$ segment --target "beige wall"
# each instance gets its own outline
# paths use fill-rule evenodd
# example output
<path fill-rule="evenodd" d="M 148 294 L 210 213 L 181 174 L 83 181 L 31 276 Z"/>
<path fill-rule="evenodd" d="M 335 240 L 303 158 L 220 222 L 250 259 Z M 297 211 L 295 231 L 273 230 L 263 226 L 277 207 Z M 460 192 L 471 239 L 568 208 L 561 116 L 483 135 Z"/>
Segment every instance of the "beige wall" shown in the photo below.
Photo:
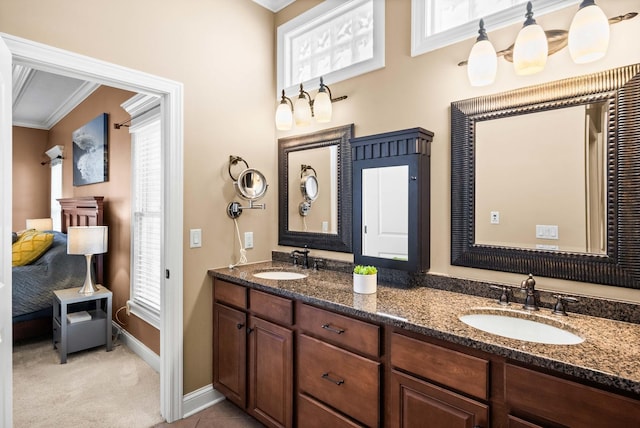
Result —
<path fill-rule="evenodd" d="M 315 126 L 301 131 L 276 132 L 273 121 L 277 100 L 275 84 L 274 15 L 249 0 L 232 0 L 167 2 L 114 0 L 107 6 L 95 0 L 51 0 L 47 2 L 4 0 L 0 4 L 0 28 L 5 32 L 182 82 L 185 90 L 184 219 L 184 393 L 190 392 L 211 382 L 211 289 L 205 270 L 236 262 L 238 249 L 233 222 L 226 217 L 225 206 L 235 196 L 225 167 L 229 155 L 241 156 L 264 173 L 271 186 L 264 199 L 267 210 L 245 211 L 239 221 L 241 232 L 253 230 L 255 248 L 248 251 L 249 261 L 270 259 L 270 251 L 277 247 L 277 137 L 322 129 Z M 467 57 L 472 40 L 414 58 L 410 57 L 410 0 L 388 0 L 386 7 L 386 68 L 331 86 L 334 96 L 349 95 L 349 99 L 334 105 L 334 120 L 323 129 L 355 122 L 357 136 L 421 126 L 436 133 L 432 147 L 432 273 L 519 284 L 520 275 L 454 267 L 449 265 L 450 209 L 449 106 L 452 101 L 558 79 L 640 61 L 640 51 L 629 49 L 629 41 L 640 35 L 640 19 L 612 26 L 612 48 L 605 61 L 579 67 L 571 64 L 566 50 L 550 58 L 546 72 L 535 76 L 515 78 L 507 63 L 501 62 L 498 83 L 489 88 L 473 89 L 467 85 L 466 70 L 455 65 Z M 539 279 L 540 287 L 640 301 L 640 292 L 550 279 Z M 298 0 L 275 17 L 280 24 L 317 4 L 319 0 Z M 634 0 L 612 0 L 602 5 L 609 16 L 638 9 Z M 519 25 L 489 34 L 498 49 L 511 45 Z M 568 11 L 537 19 L 544 26 L 568 28 L 572 12 Z M 188 248 L 188 229 L 203 228 L 203 248 Z M 349 260 L 352 256 L 332 252 L 329 256 Z"/>
<path fill-rule="evenodd" d="M 0 28 L 3 32 L 50 45 L 181 82 L 184 88 L 184 393 L 190 392 L 212 382 L 212 339 L 211 284 L 207 276 L 208 268 L 224 266 L 238 259 L 238 245 L 233 222 L 226 215 L 226 205 L 236 197 L 226 168 L 229 155 L 238 155 L 265 174 L 270 186 L 264 200 L 267 210 L 246 210 L 239 220 L 240 232 L 253 231 L 255 247 L 247 252 L 249 261 L 268 260 L 276 238 L 277 179 L 274 110 L 277 105 L 273 60 L 275 56 L 273 44 L 273 14 L 250 0 L 220 0 L 210 1 L 188 0 L 177 2 L 142 0 L 135 1 L 115 0 L 108 3 L 95 0 L 53 0 L 45 2 L 4 0 L 0 4 Z M 188 237 L 190 228 L 203 228 L 203 247 L 189 250 Z"/>
<path fill-rule="evenodd" d="M 40 162 L 49 160 L 45 153 L 49 148 L 47 140 L 48 132 L 44 130 L 33 129 L 21 127 L 13 127 L 13 172 L 13 220 L 12 231 L 20 231 L 26 229 L 26 218 L 50 218 L 50 183 L 51 173 L 48 164 L 43 166 Z"/>

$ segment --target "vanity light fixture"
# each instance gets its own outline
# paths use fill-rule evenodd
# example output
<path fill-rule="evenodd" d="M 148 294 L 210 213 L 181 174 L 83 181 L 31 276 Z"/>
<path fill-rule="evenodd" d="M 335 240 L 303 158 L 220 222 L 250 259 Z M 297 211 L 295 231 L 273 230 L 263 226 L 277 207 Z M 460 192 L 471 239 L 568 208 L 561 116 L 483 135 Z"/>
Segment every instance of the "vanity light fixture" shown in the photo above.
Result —
<path fill-rule="evenodd" d="M 605 55 L 609 44 L 610 25 L 635 18 L 639 13 L 631 12 L 607 19 L 602 10 L 596 5 L 594 0 L 583 0 L 576 14 L 568 31 L 558 29 L 542 31 L 541 27 L 535 23 L 531 2 L 527 3 L 526 19 L 523 27 L 519 32 L 515 43 L 508 48 L 495 52 L 495 57 L 502 57 L 506 60 L 514 63 L 515 72 L 520 75 L 531 74 L 541 71 L 546 63 L 547 56 L 554 54 L 569 45 L 570 54 L 574 62 L 578 64 L 591 62 L 601 58 Z M 459 62 L 458 66 L 468 65 L 468 77 L 472 86 L 484 86 L 494 82 L 490 78 L 492 49 L 484 28 L 484 19 L 479 22 L 479 35 L 466 61 Z M 539 34 L 544 34 L 544 39 Z"/>
<path fill-rule="evenodd" d="M 540 25 L 538 25 L 533 17 L 532 2 L 527 2 L 527 11 L 524 24 L 518 34 L 514 45 L 513 54 L 513 63 L 516 74 L 523 75 L 528 75 L 537 73 L 543 70 L 546 64 L 548 53 L 548 42 L 544 31 Z"/>
<path fill-rule="evenodd" d="M 305 91 L 301 83 L 298 96 L 295 103 L 285 95 L 285 91 L 282 89 L 282 96 L 275 115 L 276 128 L 279 130 L 291 130 L 295 120 L 296 126 L 303 127 L 311 125 L 311 118 L 314 117 L 318 123 L 326 123 L 331 121 L 332 115 L 332 103 L 346 99 L 348 96 L 342 96 L 337 98 L 333 98 L 329 87 L 324 84 L 323 77 L 320 77 L 320 87 L 315 99 L 312 99 L 309 93 Z"/>
<path fill-rule="evenodd" d="M 583 0 L 576 15 L 574 16 L 569 30 L 568 39 L 569 52 L 574 62 L 578 64 L 593 62 L 603 57 L 606 53 L 608 48 L 610 32 L 609 21 L 601 8 L 596 5 L 594 0 Z"/>
<path fill-rule="evenodd" d="M 480 19 L 479 26 L 478 37 L 469 55 L 467 72 L 469 80 L 472 86 L 484 86 L 492 84 L 495 80 L 497 69 L 497 57 L 495 49 L 489 40 L 484 25 L 484 20 Z"/>

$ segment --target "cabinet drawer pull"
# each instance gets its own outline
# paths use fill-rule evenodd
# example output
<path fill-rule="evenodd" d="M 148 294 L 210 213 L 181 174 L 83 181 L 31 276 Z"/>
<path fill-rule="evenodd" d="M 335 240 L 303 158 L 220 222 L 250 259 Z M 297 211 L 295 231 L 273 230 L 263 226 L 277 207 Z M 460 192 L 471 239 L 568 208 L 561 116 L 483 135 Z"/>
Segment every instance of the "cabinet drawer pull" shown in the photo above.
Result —
<path fill-rule="evenodd" d="M 343 384 L 344 384 L 344 380 L 341 379 L 337 380 L 331 378 L 329 374 L 330 373 L 323 373 L 321 377 L 339 386 Z"/>
<path fill-rule="evenodd" d="M 238 330 L 242 329 L 244 326 L 244 324 L 240 323 L 238 323 L 236 327 L 237 327 Z"/>
<path fill-rule="evenodd" d="M 344 329 L 336 328 L 330 326 L 330 324 L 324 324 L 323 323 L 322 328 L 337 334 L 342 334 L 346 331 Z"/>

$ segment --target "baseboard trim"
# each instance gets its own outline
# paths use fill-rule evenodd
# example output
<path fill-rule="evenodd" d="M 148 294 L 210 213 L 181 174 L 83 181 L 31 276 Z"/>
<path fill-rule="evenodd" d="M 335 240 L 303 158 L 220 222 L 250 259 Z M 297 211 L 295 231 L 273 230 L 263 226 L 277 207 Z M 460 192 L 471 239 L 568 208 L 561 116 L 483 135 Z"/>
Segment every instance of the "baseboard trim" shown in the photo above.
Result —
<path fill-rule="evenodd" d="M 211 383 L 207 385 L 183 396 L 183 418 L 186 418 L 224 400 L 225 398 L 222 394 L 214 389 Z"/>
<path fill-rule="evenodd" d="M 160 356 L 151 350 L 140 341 L 115 322 L 112 322 L 114 329 L 119 330 L 118 340 L 124 344 L 133 352 L 146 362 L 151 367 L 157 372 L 160 373 Z"/>

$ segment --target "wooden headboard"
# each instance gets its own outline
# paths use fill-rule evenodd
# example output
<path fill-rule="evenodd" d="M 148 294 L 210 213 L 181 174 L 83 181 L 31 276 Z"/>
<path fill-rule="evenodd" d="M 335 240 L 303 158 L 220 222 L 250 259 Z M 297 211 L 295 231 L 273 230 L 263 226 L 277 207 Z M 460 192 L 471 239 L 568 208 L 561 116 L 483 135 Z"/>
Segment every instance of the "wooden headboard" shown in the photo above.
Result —
<path fill-rule="evenodd" d="M 61 206 L 61 215 L 62 223 L 61 228 L 63 233 L 67 233 L 68 226 L 100 226 L 104 225 L 104 197 L 100 196 L 90 196 L 88 197 L 66 198 L 57 199 Z M 96 283 L 100 284 L 104 284 L 104 258 L 101 254 L 94 256 L 96 267 Z"/>

